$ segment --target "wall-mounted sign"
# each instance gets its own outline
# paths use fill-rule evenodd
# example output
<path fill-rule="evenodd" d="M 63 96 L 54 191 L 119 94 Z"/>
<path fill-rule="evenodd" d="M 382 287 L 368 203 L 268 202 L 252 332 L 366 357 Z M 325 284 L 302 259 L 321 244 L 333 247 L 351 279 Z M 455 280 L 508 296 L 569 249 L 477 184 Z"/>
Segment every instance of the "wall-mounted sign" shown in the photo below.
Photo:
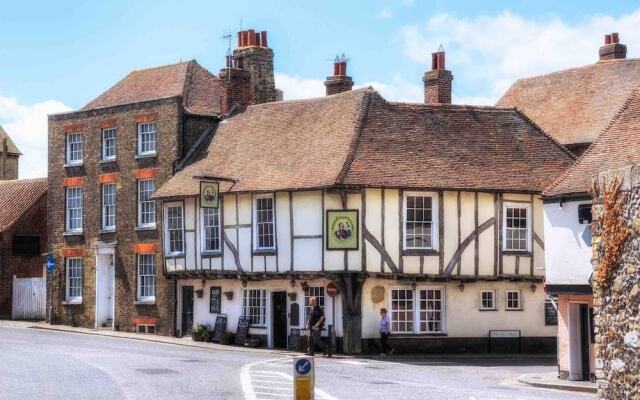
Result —
<path fill-rule="evenodd" d="M 548 326 L 553 326 L 558 325 L 558 322 L 557 311 L 551 301 L 547 301 L 546 303 L 545 301 L 545 325 Z"/>
<path fill-rule="evenodd" d="M 48 272 L 51 273 L 56 270 L 56 264 L 55 257 L 51 254 L 49 254 L 46 259 L 46 267 Z"/>
<path fill-rule="evenodd" d="M 326 293 L 329 297 L 334 298 L 336 297 L 338 293 L 338 289 L 335 283 L 333 282 L 329 282 L 327 285 L 326 289 Z"/>
<path fill-rule="evenodd" d="M 326 210 L 326 244 L 327 250 L 358 250 L 359 246 L 359 224 L 358 220 L 359 216 L 358 210 Z"/>
<path fill-rule="evenodd" d="M 204 208 L 218 208 L 219 204 L 219 182 L 200 181 L 200 206 Z"/>
<path fill-rule="evenodd" d="M 210 313 L 220 313 L 221 311 L 221 287 L 215 286 L 210 288 Z"/>

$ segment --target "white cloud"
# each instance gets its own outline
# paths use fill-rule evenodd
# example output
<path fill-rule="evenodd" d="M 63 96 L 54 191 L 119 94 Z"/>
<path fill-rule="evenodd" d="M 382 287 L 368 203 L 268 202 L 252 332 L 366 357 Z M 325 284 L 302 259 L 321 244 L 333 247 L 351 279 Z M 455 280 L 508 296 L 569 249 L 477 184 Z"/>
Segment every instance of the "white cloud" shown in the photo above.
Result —
<path fill-rule="evenodd" d="M 424 93 L 422 85 L 415 84 L 406 80 L 399 75 L 396 75 L 391 82 L 387 83 L 375 81 L 367 82 L 357 87 L 361 87 L 372 86 L 377 91 L 386 99 L 390 101 L 409 102 L 422 102 L 424 98 Z"/>
<path fill-rule="evenodd" d="M 285 100 L 292 100 L 324 96 L 326 92 L 323 80 L 308 78 L 302 78 L 282 73 L 275 73 L 275 82 L 277 88 L 283 90 L 283 95 Z"/>
<path fill-rule="evenodd" d="M 381 19 L 388 19 L 392 17 L 393 15 L 390 9 L 386 8 L 381 9 L 376 16 L 376 18 Z"/>
<path fill-rule="evenodd" d="M 48 114 L 70 111 L 72 109 L 59 101 L 53 100 L 48 100 L 30 105 L 21 104 L 16 98 L 0 95 L 0 123 L 7 132 L 23 154 L 20 158 L 19 165 L 19 175 L 20 179 L 47 176 L 47 136 Z"/>
<path fill-rule="evenodd" d="M 628 46 L 630 56 L 640 54 L 640 10 L 616 18 L 602 15 L 591 16 L 571 24 L 553 16 L 530 19 L 506 11 L 497 15 L 463 18 L 448 14 L 439 14 L 430 18 L 422 25 L 405 26 L 401 31 L 405 55 L 410 59 L 424 65 L 430 65 L 430 54 L 443 44 L 447 53 L 447 68 L 453 70 L 457 80 L 484 88 L 482 93 L 468 95 L 480 101 L 496 101 L 516 79 L 587 64 L 597 61 L 598 49 L 602 44 L 604 33 L 619 32 L 621 41 Z M 460 98 L 469 98 L 466 93 Z"/>

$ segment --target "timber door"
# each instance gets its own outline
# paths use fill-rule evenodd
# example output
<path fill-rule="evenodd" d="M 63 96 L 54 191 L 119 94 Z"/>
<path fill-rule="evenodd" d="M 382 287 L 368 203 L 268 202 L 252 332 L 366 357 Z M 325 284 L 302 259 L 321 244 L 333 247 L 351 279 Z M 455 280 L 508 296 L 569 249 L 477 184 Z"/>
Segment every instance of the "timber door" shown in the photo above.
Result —
<path fill-rule="evenodd" d="M 590 381 L 590 367 L 589 346 L 590 340 L 589 313 L 588 304 L 580 304 L 580 319 L 581 341 L 580 346 L 581 352 L 582 380 L 586 381 Z"/>
<path fill-rule="evenodd" d="M 286 292 L 282 291 L 280 292 L 272 292 L 272 324 L 273 346 L 275 348 L 287 348 L 287 307 L 286 300 L 287 296 Z"/>
<path fill-rule="evenodd" d="M 193 286 L 182 286 L 182 294 L 181 301 L 182 305 L 181 332 L 181 336 L 191 335 L 192 331 L 193 321 Z"/>

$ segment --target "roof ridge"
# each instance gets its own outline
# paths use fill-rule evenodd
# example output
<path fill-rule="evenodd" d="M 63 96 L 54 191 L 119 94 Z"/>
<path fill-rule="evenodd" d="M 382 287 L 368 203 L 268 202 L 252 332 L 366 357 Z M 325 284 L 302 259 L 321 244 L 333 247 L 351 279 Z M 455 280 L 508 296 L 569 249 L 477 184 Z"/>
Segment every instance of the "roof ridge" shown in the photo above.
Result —
<path fill-rule="evenodd" d="M 633 90 L 624 103 L 618 110 L 608 123 L 606 127 L 600 132 L 594 141 L 575 162 L 572 166 L 568 168 L 553 182 L 546 188 L 544 190 L 542 194 L 548 196 L 547 193 L 555 189 L 570 173 L 576 166 L 584 160 L 586 156 L 594 152 L 596 144 L 603 140 L 604 136 L 619 119 L 623 113 L 627 110 L 636 96 L 640 94 L 640 84 L 633 89 Z M 551 195 L 553 196 L 557 196 L 561 194 Z"/>
<path fill-rule="evenodd" d="M 391 101 L 387 101 L 388 104 L 393 106 L 408 107 L 431 108 L 435 110 L 465 111 L 471 109 L 476 109 L 482 111 L 495 111 L 504 112 L 513 111 L 516 107 L 508 106 L 484 105 L 460 104 L 433 104 L 417 103 L 407 102 Z"/>
<path fill-rule="evenodd" d="M 3 184 L 13 183 L 18 182 L 22 182 L 39 181 L 43 181 L 47 182 L 48 180 L 49 179 L 45 177 L 42 177 L 38 178 L 26 178 L 22 179 L 4 180 L 0 180 L 0 185 Z"/>
<path fill-rule="evenodd" d="M 369 87 L 364 87 L 330 95 L 312 97 L 300 99 L 296 99 L 275 101 L 250 105 L 247 109 L 266 107 L 274 106 L 282 104 L 292 104 L 325 101 L 340 97 L 345 97 L 350 95 L 354 95 L 358 93 L 365 92 L 365 93 L 371 90 L 376 91 Z"/>
<path fill-rule="evenodd" d="M 190 59 L 190 60 L 169 64 L 162 65 L 150 67 L 139 69 L 135 69 L 131 71 L 126 75 L 129 75 L 133 73 L 144 72 L 153 70 L 166 68 L 173 67 L 185 64 L 189 64 L 196 63 L 198 62 L 194 59 Z"/>
<path fill-rule="evenodd" d="M 557 145 L 575 161 L 576 157 L 572 152 L 556 139 L 544 130 L 536 123 L 523 112 L 516 107 L 512 107 L 518 115 L 519 115 L 535 128 L 539 132 L 548 139 L 552 141 L 553 143 Z"/>
<path fill-rule="evenodd" d="M 546 73 L 519 78 L 514 82 L 514 84 L 518 82 L 525 82 L 525 81 L 538 79 L 544 77 L 560 74 L 575 71 L 582 70 L 600 65 L 621 63 L 628 62 L 640 62 L 640 58 L 626 58 L 622 59 L 600 60 L 593 63 L 580 66 L 569 67 L 554 71 Z"/>
<path fill-rule="evenodd" d="M 341 170 L 336 179 L 335 184 L 343 184 L 347 174 L 350 169 L 355 157 L 359 144 L 362 133 L 364 122 L 367 118 L 370 105 L 373 96 L 376 96 L 386 102 L 386 100 L 370 87 L 364 91 L 364 96 L 359 108 L 359 114 L 354 127 L 355 135 L 349 147 L 349 149 Z"/>

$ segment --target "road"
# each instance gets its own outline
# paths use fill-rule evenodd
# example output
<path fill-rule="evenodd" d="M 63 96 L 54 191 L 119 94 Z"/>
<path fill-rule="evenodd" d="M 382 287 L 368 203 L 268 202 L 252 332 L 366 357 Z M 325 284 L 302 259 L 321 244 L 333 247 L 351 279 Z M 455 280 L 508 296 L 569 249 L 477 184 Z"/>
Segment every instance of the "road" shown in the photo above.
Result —
<path fill-rule="evenodd" d="M 285 354 L 211 350 L 134 340 L 33 329 L 0 328 L 0 400 L 29 399 L 228 399 L 248 400 L 291 398 L 292 359 Z M 372 360 L 353 358 L 334 359 L 316 358 L 317 400 L 380 399 L 401 399 L 528 400 L 532 399 L 559 400 L 582 400 L 594 398 L 587 395 L 532 388 L 517 384 L 516 379 L 520 374 L 552 371 L 555 367 L 548 362 L 524 360 L 505 361 L 489 360 L 404 360 L 396 359 Z"/>

